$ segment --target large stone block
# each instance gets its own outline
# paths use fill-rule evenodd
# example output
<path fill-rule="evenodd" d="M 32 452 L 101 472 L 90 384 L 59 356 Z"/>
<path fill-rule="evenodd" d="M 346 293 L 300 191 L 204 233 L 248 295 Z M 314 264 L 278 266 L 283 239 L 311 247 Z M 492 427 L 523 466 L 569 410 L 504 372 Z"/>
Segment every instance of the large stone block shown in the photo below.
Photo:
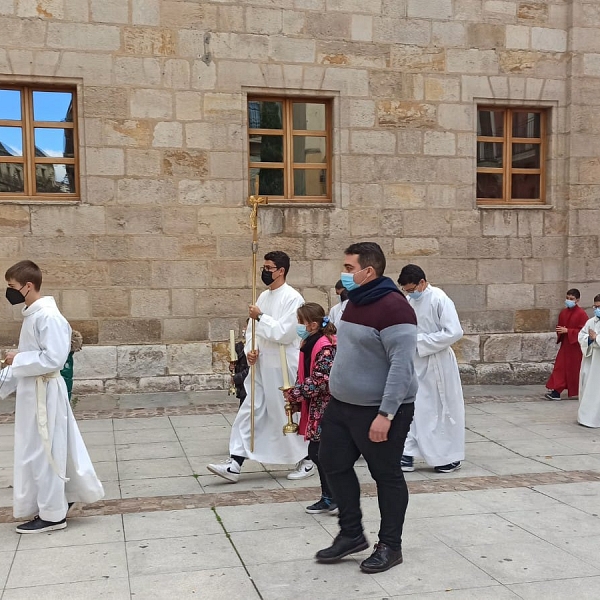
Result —
<path fill-rule="evenodd" d="M 125 153 L 126 169 L 126 175 L 129 177 L 133 176 L 142 177 L 150 177 L 160 173 L 161 167 L 161 153 L 157 150 L 128 149 Z M 111 186 L 114 186 L 114 180 L 109 180 Z M 88 196 L 90 194 L 88 185 Z M 105 192 L 101 192 L 103 196 Z"/>
<path fill-rule="evenodd" d="M 141 118 L 166 119 L 171 119 L 173 115 L 173 98 L 171 92 L 167 90 L 145 89 L 141 88 L 132 90 L 130 105 L 131 116 Z"/>
<path fill-rule="evenodd" d="M 82 290 L 63 290 L 61 296 L 60 309 L 66 319 L 86 319 L 92 317 L 90 297 L 88 291 Z"/>
<path fill-rule="evenodd" d="M 170 56 L 175 54 L 175 34 L 172 30 L 165 28 L 127 27 L 123 31 L 123 48 L 125 53 L 140 56 Z"/>
<path fill-rule="evenodd" d="M 403 237 L 394 239 L 394 254 L 399 256 L 412 257 L 427 256 L 439 254 L 439 241 L 435 238 L 419 238 Z"/>
<path fill-rule="evenodd" d="M 180 261 L 173 260 L 171 261 L 156 261 L 152 263 L 152 283 L 153 287 L 181 288 L 189 288 L 190 282 L 194 282 L 194 286 L 199 288 L 207 286 L 208 280 L 208 264 L 204 261 Z"/>
<path fill-rule="evenodd" d="M 172 203 L 176 193 L 174 185 L 171 181 L 166 180 L 146 179 L 120 179 L 118 182 L 117 203 L 130 206 L 135 205 L 160 205 Z"/>
<path fill-rule="evenodd" d="M 105 52 L 118 50 L 121 44 L 120 33 L 119 27 L 108 25 L 87 24 L 79 23 L 69 23 L 49 22 L 47 34 L 46 43 L 50 48 L 58 48 L 63 49 L 70 48 L 78 50 L 90 51 L 97 50 Z M 36 38 L 24 38 L 29 40 L 33 40 Z"/>
<path fill-rule="evenodd" d="M 142 120 L 115 119 L 104 120 L 102 124 L 102 141 L 98 144 L 112 146 L 145 147 L 150 145 L 152 137 L 150 124 L 146 121 Z"/>
<path fill-rule="evenodd" d="M 157 290 L 146 289 L 144 290 L 131 290 L 131 317 L 162 317 L 171 315 L 171 295 L 169 289 Z"/>
<path fill-rule="evenodd" d="M 189 375 L 181 376 L 181 384 L 184 391 L 224 390 L 229 388 L 230 378 L 229 374 L 204 374 L 202 375 Z"/>
<path fill-rule="evenodd" d="M 551 362 L 540 363 L 536 362 L 526 362 L 512 365 L 513 372 L 512 381 L 511 383 L 515 385 L 545 385 L 552 371 L 553 363 Z"/>
<path fill-rule="evenodd" d="M 81 351 L 74 354 L 74 374 L 77 379 L 86 379 L 90 380 L 103 379 L 111 379 L 117 377 L 117 349 L 113 346 L 84 346 Z"/>
<path fill-rule="evenodd" d="M 510 364 L 505 363 L 499 363 L 495 364 L 481 364 L 475 365 L 477 385 L 506 385 L 513 384 L 514 380 L 514 375 Z"/>
<path fill-rule="evenodd" d="M 563 30 L 538 27 L 533 27 L 531 31 L 531 44 L 533 49 L 550 52 L 565 52 L 567 49 L 567 31 Z"/>
<path fill-rule="evenodd" d="M 483 358 L 485 363 L 496 363 L 520 361 L 522 356 L 521 341 L 522 343 L 522 335 L 518 334 L 506 334 L 502 335 L 491 335 L 483 344 Z"/>
<path fill-rule="evenodd" d="M 522 283 L 512 283 L 507 284 L 494 284 L 488 285 L 488 308 L 493 310 L 512 309 L 529 309 L 535 307 L 534 285 Z"/>
<path fill-rule="evenodd" d="M 313 38 L 320 39 L 340 39 L 345 40 L 350 39 L 351 33 L 351 16 L 347 14 L 326 13 L 318 12 L 306 14 L 305 33 Z"/>
<path fill-rule="evenodd" d="M 166 345 L 156 345 L 140 346 L 137 345 L 133 346 L 117 346 L 117 370 L 119 378 L 128 377 L 154 377 L 166 375 L 167 359 Z"/>
<path fill-rule="evenodd" d="M 389 131 L 353 131 L 351 138 L 351 151 L 360 154 L 395 154 L 396 148 L 396 137 L 394 133 Z"/>
<path fill-rule="evenodd" d="M 90 293 L 91 311 L 92 316 L 97 318 L 102 317 L 124 317 L 129 316 L 129 295 L 121 292 L 115 293 L 115 288 L 91 288 L 89 292 Z"/>
<path fill-rule="evenodd" d="M 377 104 L 377 117 L 379 126 L 410 127 L 414 127 L 433 128 L 436 123 L 436 107 L 433 105 L 414 102 L 407 102 L 388 100 L 380 100 Z"/>
<path fill-rule="evenodd" d="M 202 318 L 196 318 L 186 317 L 184 318 L 169 318 L 163 319 L 163 340 L 170 343 L 179 342 L 194 342 L 208 339 L 208 319 Z"/>
<path fill-rule="evenodd" d="M 534 362 L 546 362 L 554 360 L 559 346 L 556 344 L 556 334 L 552 332 L 546 333 L 532 333 L 523 335 L 522 342 L 522 360 Z"/>
<path fill-rule="evenodd" d="M 515 311 L 515 319 L 514 328 L 515 332 L 521 332 L 525 333 L 534 332 L 546 332 L 552 329 L 552 326 L 550 320 L 550 310 L 546 308 L 542 309 L 520 310 Z"/>
<path fill-rule="evenodd" d="M 161 321 L 158 319 L 108 319 L 100 321 L 99 332 L 99 341 L 103 344 L 118 344 L 147 343 L 158 342 L 161 338 Z"/>
<path fill-rule="evenodd" d="M 446 59 L 447 71 L 450 73 L 459 73 L 482 74 L 493 75 L 498 73 L 498 60 L 495 50 L 481 50 L 472 48 L 467 50 L 459 49 L 449 49 L 446 54 Z"/>
<path fill-rule="evenodd" d="M 419 18 L 440 20 L 451 19 L 453 16 L 452 0 L 408 0 L 407 11 L 407 16 L 410 18 Z"/>
<path fill-rule="evenodd" d="M 30 217 L 29 208 L 24 206 L 10 205 L 3 205 L 0 214 L 0 233 L 3 236 L 18 236 L 30 233 Z"/>
<path fill-rule="evenodd" d="M 431 40 L 431 30 L 430 21 L 413 19 L 409 20 L 401 18 L 391 18 L 388 16 L 374 17 L 373 24 L 373 39 L 375 43 L 394 44 L 405 44 L 421 46 L 428 46 Z"/>
<path fill-rule="evenodd" d="M 171 392 L 180 391 L 181 387 L 180 382 L 180 378 L 177 376 L 165 376 L 161 377 L 142 377 L 139 381 L 139 392 Z"/>
<path fill-rule="evenodd" d="M 510 310 L 498 311 L 500 310 L 488 310 L 486 311 L 459 311 L 460 320 L 465 333 L 466 334 L 513 333 L 513 325 L 514 313 Z"/>
<path fill-rule="evenodd" d="M 213 342 L 229 341 L 230 330 L 235 330 L 236 340 L 240 335 L 239 321 L 239 317 L 214 317 L 209 320 L 209 339 Z"/>
<path fill-rule="evenodd" d="M 186 344 L 169 344 L 167 347 L 167 364 L 168 374 L 173 375 L 207 374 L 212 372 L 212 344 L 208 343 L 190 343 Z"/>
<path fill-rule="evenodd" d="M 104 23 L 128 23 L 129 14 L 129 7 L 120 0 L 90 0 L 91 16 L 92 21 Z"/>
<path fill-rule="evenodd" d="M 396 69 L 400 69 L 405 72 L 443 73 L 445 70 L 445 52 L 444 48 L 424 48 L 417 46 L 392 46 L 390 61 L 392 67 Z"/>
<path fill-rule="evenodd" d="M 494 284 L 503 283 L 518 283 L 523 281 L 522 262 L 517 259 L 481 259 L 477 261 L 478 263 L 478 276 L 477 278 L 479 283 L 490 283 Z"/>
<path fill-rule="evenodd" d="M 132 0 L 132 23 L 135 25 L 147 25 L 154 26 L 159 25 L 160 19 L 160 8 L 161 0 Z"/>
<path fill-rule="evenodd" d="M 476 363 L 481 360 L 480 351 L 480 336 L 475 335 L 473 336 L 465 336 L 452 346 L 456 356 L 458 363 Z"/>

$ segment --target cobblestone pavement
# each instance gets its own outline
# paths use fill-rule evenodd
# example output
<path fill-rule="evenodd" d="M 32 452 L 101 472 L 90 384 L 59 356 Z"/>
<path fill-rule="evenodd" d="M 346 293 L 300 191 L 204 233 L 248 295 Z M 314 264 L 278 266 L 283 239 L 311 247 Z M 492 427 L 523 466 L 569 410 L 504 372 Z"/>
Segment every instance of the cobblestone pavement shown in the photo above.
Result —
<path fill-rule="evenodd" d="M 405 563 L 381 575 L 364 575 L 357 569 L 366 552 L 333 565 L 318 565 L 313 559 L 315 551 L 328 545 L 338 529 L 335 517 L 307 515 L 302 508 L 318 498 L 317 478 L 289 482 L 285 476 L 291 467 L 247 462 L 239 483 L 231 485 L 206 471 L 206 463 L 224 459 L 235 406 L 224 396 L 170 395 L 161 407 L 157 395 L 113 398 L 110 409 L 102 408 L 101 398 L 85 400 L 77 406 L 80 427 L 108 495 L 103 502 L 74 509 L 67 530 L 36 536 L 17 536 L 12 520 L 11 497 L 13 433 L 10 414 L 1 414 L 0 435 L 0 600 L 30 599 L 36 597 L 68 599 L 257 598 L 282 600 L 290 598 L 349 599 L 417 598 L 422 599 L 599 598 L 600 594 L 600 431 L 576 425 L 577 401 L 543 402 L 541 388 L 475 387 L 464 388 L 467 401 L 467 457 L 460 472 L 438 475 L 423 463 L 416 462 L 417 471 L 407 474 L 411 495 L 404 536 Z M 371 543 L 377 540 L 378 515 L 375 488 L 364 462 L 356 465 L 364 494 L 363 507 L 365 528 Z"/>

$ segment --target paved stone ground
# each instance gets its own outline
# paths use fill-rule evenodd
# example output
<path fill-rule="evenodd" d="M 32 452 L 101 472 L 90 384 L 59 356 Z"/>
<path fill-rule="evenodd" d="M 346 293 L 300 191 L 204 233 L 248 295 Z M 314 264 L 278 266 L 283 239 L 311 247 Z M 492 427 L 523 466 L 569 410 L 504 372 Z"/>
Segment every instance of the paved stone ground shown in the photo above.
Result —
<path fill-rule="evenodd" d="M 442 598 L 470 600 L 600 598 L 600 431 L 579 427 L 575 421 L 577 401 L 541 401 L 541 387 L 465 387 L 467 402 L 467 459 L 461 472 L 439 476 L 421 462 L 407 478 L 412 493 L 405 528 L 404 544 L 405 564 L 376 576 L 361 574 L 357 565 L 368 553 L 349 558 L 336 565 L 319 565 L 313 561 L 315 551 L 328 545 L 338 529 L 335 517 L 306 515 L 302 507 L 318 498 L 317 480 L 287 481 L 285 466 L 248 463 L 239 484 L 231 485 L 208 473 L 205 464 L 224 458 L 235 406 L 224 395 L 167 395 L 162 404 L 155 394 L 112 398 L 110 408 L 102 408 L 101 398 L 84 399 L 77 407 L 81 428 L 108 496 L 104 502 L 75 509 L 67 530 L 39 536 L 17 536 L 11 517 L 11 494 L 13 433 L 10 414 L 1 414 L 0 437 L 0 600 L 32 599 L 188 599 L 327 599 Z M 356 467 L 364 490 L 363 512 L 368 538 L 375 543 L 378 524 L 375 489 L 364 463 Z"/>

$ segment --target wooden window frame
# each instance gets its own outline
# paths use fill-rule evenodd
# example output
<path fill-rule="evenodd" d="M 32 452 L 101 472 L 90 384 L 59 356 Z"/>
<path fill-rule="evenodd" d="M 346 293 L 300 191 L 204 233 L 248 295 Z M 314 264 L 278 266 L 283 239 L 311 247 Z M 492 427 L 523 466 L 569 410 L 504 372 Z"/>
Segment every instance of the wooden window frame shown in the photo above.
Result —
<path fill-rule="evenodd" d="M 0 163 L 17 163 L 23 165 L 24 179 L 24 192 L 0 192 L 0 204 L 4 201 L 55 201 L 80 200 L 80 159 L 78 130 L 77 89 L 73 86 L 29 85 L 13 85 L 0 83 L 0 89 L 19 91 L 21 95 L 21 120 L 11 120 L 3 119 L 0 111 L 0 127 L 21 127 L 23 137 L 23 155 L 12 157 L 0 156 Z M 34 113 L 33 96 L 34 92 L 45 92 L 68 93 L 72 95 L 72 121 L 34 121 Z M 36 182 L 36 168 L 37 164 L 55 164 L 74 165 L 74 177 L 75 193 L 38 193 Z M 71 129 L 73 133 L 73 157 L 36 157 L 35 152 L 35 129 Z"/>
<path fill-rule="evenodd" d="M 251 128 L 249 116 L 247 129 L 248 135 L 247 149 L 248 153 L 248 164 L 247 175 L 250 182 L 250 169 L 271 168 L 283 169 L 284 181 L 284 196 L 268 195 L 270 203 L 332 203 L 332 158 L 333 146 L 332 127 L 333 103 L 331 99 L 325 98 L 298 96 L 287 97 L 281 96 L 249 96 L 246 101 L 246 112 L 250 102 L 281 102 L 283 107 L 283 129 L 273 129 Z M 261 162 L 251 162 L 250 157 L 250 140 L 252 135 L 283 135 L 283 162 L 279 163 Z M 294 136 L 317 137 L 325 137 L 326 147 L 325 152 L 326 160 L 322 163 L 294 163 L 293 158 L 293 144 Z M 325 130 L 293 130 L 293 112 L 292 107 L 294 103 L 319 104 L 325 106 Z M 326 196 L 294 196 L 294 169 L 305 170 L 326 170 Z M 255 189 L 249 191 L 255 194 Z"/>
<path fill-rule="evenodd" d="M 503 143 L 503 168 L 481 167 L 476 167 L 477 174 L 484 173 L 503 174 L 503 198 L 481 198 L 477 197 L 476 201 L 478 206 L 496 205 L 501 206 L 528 206 L 533 205 L 537 206 L 546 205 L 546 163 L 548 148 L 547 126 L 549 114 L 548 108 L 520 106 L 492 105 L 478 105 L 477 114 L 481 111 L 504 111 L 504 133 L 503 137 L 481 136 L 477 135 L 477 142 Z M 512 174 L 537 174 L 540 178 L 540 198 L 534 199 L 524 199 L 512 198 Z M 513 137 L 513 113 L 524 113 L 524 112 L 540 114 L 540 138 L 527 138 Z M 513 144 L 536 144 L 540 146 L 540 168 L 512 168 L 512 162 Z"/>

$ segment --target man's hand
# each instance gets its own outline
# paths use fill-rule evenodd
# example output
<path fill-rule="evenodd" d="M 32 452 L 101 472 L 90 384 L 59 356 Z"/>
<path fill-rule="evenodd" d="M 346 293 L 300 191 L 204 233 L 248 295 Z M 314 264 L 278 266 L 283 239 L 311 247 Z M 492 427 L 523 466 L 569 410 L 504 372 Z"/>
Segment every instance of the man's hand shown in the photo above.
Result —
<path fill-rule="evenodd" d="M 382 442 L 387 441 L 388 438 L 387 435 L 391 426 L 391 421 L 382 415 L 378 415 L 373 421 L 370 428 L 369 433 L 369 437 L 370 441 L 375 442 Z"/>
<path fill-rule="evenodd" d="M 559 334 L 567 334 L 568 332 L 568 328 L 563 326 L 557 326 L 556 328 L 556 332 Z"/>
<path fill-rule="evenodd" d="M 12 365 L 13 363 L 14 358 L 18 352 L 14 351 L 10 351 L 5 355 L 3 360 L 5 365 Z"/>
<path fill-rule="evenodd" d="M 233 361 L 230 361 L 229 366 L 229 371 L 232 373 L 234 373 L 235 369 L 235 364 L 237 364 Z"/>
<path fill-rule="evenodd" d="M 249 317 L 255 320 L 261 313 L 261 311 L 259 307 L 255 305 L 250 305 L 249 308 Z"/>
<path fill-rule="evenodd" d="M 590 338 L 591 339 L 595 341 L 597 337 L 597 335 L 594 329 L 590 328 L 589 327 L 588 334 Z"/>
<path fill-rule="evenodd" d="M 258 349 L 253 351 L 249 351 L 247 354 L 247 362 L 248 362 L 250 366 L 254 366 L 256 363 L 258 359 L 259 354 L 259 350 Z"/>

